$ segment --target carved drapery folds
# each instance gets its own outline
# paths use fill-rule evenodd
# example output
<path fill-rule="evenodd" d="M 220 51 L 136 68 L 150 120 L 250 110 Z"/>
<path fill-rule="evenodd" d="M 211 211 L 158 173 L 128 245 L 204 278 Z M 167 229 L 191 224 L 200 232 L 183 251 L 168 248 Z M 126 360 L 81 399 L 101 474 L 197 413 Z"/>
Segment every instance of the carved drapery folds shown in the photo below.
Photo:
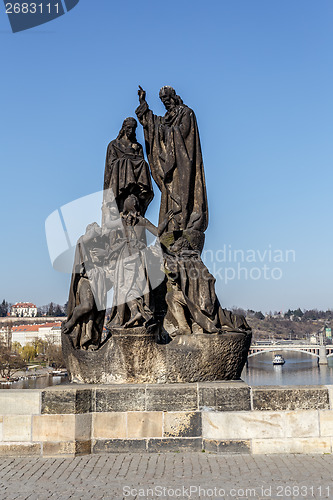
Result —
<path fill-rule="evenodd" d="M 240 364 L 244 364 L 252 331 L 244 318 L 222 308 L 215 292 L 215 279 L 201 259 L 208 219 L 208 211 L 205 176 L 198 127 L 194 111 L 186 106 L 172 87 L 162 87 L 160 97 L 167 111 L 163 117 L 154 115 L 147 104 L 145 91 L 140 87 L 138 94 L 140 103 L 135 112 L 143 128 L 149 166 L 145 160 L 142 147 L 136 140 L 137 121 L 133 118 L 125 119 L 117 138 L 108 144 L 104 176 L 104 190 L 101 227 L 97 223 L 89 224 L 85 234 L 78 240 L 69 297 L 68 319 L 63 324 L 63 332 L 75 351 L 102 349 L 104 344 L 121 337 L 137 343 L 139 337 L 151 336 L 162 350 L 164 344 L 175 343 L 178 336 L 207 336 L 236 334 L 238 344 L 244 333 L 243 352 L 238 356 L 232 355 L 238 364 L 234 371 L 229 371 L 228 379 L 240 372 Z M 157 227 L 144 216 L 153 196 L 151 175 L 162 193 Z M 109 315 L 105 321 L 106 295 L 113 288 L 113 304 Z M 157 238 L 154 243 L 147 247 L 147 231 Z M 179 342 L 174 348 L 181 349 Z M 66 350 L 70 344 L 66 339 Z"/>

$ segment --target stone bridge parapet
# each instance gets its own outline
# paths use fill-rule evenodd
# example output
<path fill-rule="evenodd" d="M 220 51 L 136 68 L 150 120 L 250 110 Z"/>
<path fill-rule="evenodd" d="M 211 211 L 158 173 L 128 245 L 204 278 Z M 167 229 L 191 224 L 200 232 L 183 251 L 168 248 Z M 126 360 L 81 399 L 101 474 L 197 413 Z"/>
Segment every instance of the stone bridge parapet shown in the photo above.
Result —
<path fill-rule="evenodd" d="M 218 453 L 249 453 L 253 454 L 286 453 L 332 453 L 333 435 L 333 386 L 282 386 L 250 387 L 242 381 L 228 382 L 173 384 L 118 384 L 103 386 L 72 385 L 53 387 L 41 390 L 0 390 L 0 455 L 5 456 L 68 456 L 120 452 L 134 452 L 203 451 Z"/>

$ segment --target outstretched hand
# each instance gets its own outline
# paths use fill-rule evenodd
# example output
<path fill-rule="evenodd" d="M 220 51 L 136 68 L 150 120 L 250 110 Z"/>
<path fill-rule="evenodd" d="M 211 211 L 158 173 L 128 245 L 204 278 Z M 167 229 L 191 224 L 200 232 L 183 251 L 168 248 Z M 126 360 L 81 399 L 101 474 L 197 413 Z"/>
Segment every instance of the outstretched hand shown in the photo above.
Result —
<path fill-rule="evenodd" d="M 143 103 L 145 101 L 146 95 L 146 91 L 142 89 L 142 88 L 139 84 L 139 88 L 138 93 L 140 103 Z"/>
<path fill-rule="evenodd" d="M 174 217 L 174 213 L 172 209 L 168 211 L 165 218 L 160 224 L 158 228 L 158 236 L 162 236 L 161 235 L 164 231 L 166 228 L 168 224 Z"/>
<path fill-rule="evenodd" d="M 167 212 L 167 217 L 168 221 L 169 221 L 174 218 L 174 213 L 172 209 Z"/>

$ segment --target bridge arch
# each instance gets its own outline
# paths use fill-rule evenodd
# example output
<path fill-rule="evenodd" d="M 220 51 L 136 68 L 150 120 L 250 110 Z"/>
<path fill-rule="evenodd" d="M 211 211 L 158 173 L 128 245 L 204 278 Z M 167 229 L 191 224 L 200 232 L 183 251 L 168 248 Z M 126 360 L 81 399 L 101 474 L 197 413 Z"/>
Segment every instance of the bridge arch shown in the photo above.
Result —
<path fill-rule="evenodd" d="M 304 349 L 292 348 L 285 346 L 278 346 L 280 347 L 276 347 L 266 348 L 261 350 L 259 346 L 257 351 L 248 355 L 248 358 L 252 357 L 268 352 L 282 351 L 299 352 L 304 353 L 311 356 L 319 358 L 319 354 L 313 353 L 308 351 Z M 327 356 L 333 356 L 333 353 Z M 257 346 L 253 348 L 257 349 Z"/>

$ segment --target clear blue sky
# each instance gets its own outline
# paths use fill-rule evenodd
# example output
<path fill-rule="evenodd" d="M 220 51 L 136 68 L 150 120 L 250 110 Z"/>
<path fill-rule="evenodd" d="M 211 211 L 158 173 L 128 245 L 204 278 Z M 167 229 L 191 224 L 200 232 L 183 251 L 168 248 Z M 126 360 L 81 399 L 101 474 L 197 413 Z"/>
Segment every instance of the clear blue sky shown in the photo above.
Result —
<path fill-rule="evenodd" d="M 295 262 L 278 264 L 264 261 L 269 268 L 278 266 L 282 273 L 281 279 L 234 279 L 227 283 L 217 274 L 217 288 L 222 304 L 227 307 L 234 305 L 265 311 L 293 308 L 331 308 L 333 275 L 332 186 L 333 145 L 332 106 L 333 70 L 333 4 L 331 0 L 294 0 L 290 2 L 278 0 L 146 1 L 81 0 L 77 7 L 60 18 L 33 30 L 12 34 L 3 4 L 0 14 L 1 72 L 1 208 L 2 220 L 0 297 L 12 302 L 27 300 L 41 305 L 52 301 L 63 303 L 67 300 L 69 276 L 55 271 L 51 265 L 46 244 L 44 223 L 49 214 L 63 205 L 102 188 L 106 146 L 116 136 L 124 118 L 133 115 L 137 104 L 137 85 L 145 87 L 150 107 L 158 114 L 165 113 L 157 94 L 160 87 L 169 83 L 196 113 L 202 142 L 210 211 L 210 225 L 206 234 L 206 249 L 215 253 L 230 244 L 233 250 L 295 250 Z M 159 195 L 155 186 L 156 197 L 146 214 L 153 222 L 157 221 Z M 222 266 L 237 268 L 237 263 L 215 263 L 215 271 Z M 213 272 L 214 264 L 206 257 L 206 261 Z M 247 266 L 263 267 L 257 261 Z"/>

